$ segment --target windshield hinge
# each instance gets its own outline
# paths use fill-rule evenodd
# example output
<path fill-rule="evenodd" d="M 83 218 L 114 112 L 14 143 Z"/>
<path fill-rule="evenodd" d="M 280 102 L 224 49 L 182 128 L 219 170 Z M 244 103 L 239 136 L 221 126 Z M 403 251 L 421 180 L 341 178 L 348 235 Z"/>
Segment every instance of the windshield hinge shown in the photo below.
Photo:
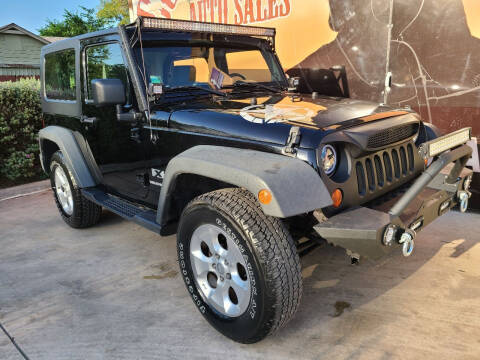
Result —
<path fill-rule="evenodd" d="M 300 127 L 296 126 L 293 126 L 290 130 L 289 136 L 286 145 L 283 150 L 285 154 L 294 154 L 297 152 L 296 147 L 298 147 L 300 143 L 301 136 Z"/>

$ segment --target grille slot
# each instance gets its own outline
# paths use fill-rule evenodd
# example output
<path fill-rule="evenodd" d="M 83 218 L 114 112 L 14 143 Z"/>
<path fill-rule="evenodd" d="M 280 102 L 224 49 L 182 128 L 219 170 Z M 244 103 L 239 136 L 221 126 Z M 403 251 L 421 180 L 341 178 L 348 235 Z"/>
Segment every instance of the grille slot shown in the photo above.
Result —
<path fill-rule="evenodd" d="M 405 175 L 407 174 L 407 162 L 406 153 L 404 147 L 400 147 L 400 158 L 401 162 L 402 174 Z"/>
<path fill-rule="evenodd" d="M 372 161 L 369 159 L 368 158 L 365 162 L 366 171 L 368 184 L 369 190 L 371 191 L 375 190 L 375 178 L 373 166 Z"/>
<path fill-rule="evenodd" d="M 386 151 L 383 155 L 384 162 L 386 174 L 387 181 L 392 182 L 393 178 L 392 170 L 392 166 L 389 154 Z"/>
<path fill-rule="evenodd" d="M 412 171 L 414 170 L 414 156 L 413 147 L 410 143 L 407 147 L 408 158 L 409 166 L 409 170 Z"/>
<path fill-rule="evenodd" d="M 384 187 L 387 183 L 394 183 L 410 175 L 415 170 L 415 158 L 413 144 L 406 146 L 397 146 L 396 148 L 385 150 L 356 161 L 355 165 L 357 180 L 358 192 L 360 196 L 365 196 L 367 192 L 371 193 Z"/>
<path fill-rule="evenodd" d="M 392 157 L 394 172 L 395 176 L 397 179 L 400 178 L 400 165 L 399 161 L 398 152 L 394 149 L 392 152 Z"/>
<path fill-rule="evenodd" d="M 375 155 L 374 160 L 377 178 L 377 182 L 380 187 L 383 187 L 384 183 L 384 178 L 383 169 L 380 158 L 378 155 Z"/>
<path fill-rule="evenodd" d="M 365 174 L 363 166 L 361 162 L 357 162 L 356 165 L 357 181 L 358 189 L 358 193 L 363 196 L 364 195 L 366 194 L 366 187 L 365 178 Z"/>
<path fill-rule="evenodd" d="M 407 139 L 415 135 L 418 131 L 419 123 L 412 123 L 392 128 L 386 129 L 379 132 L 369 137 L 367 144 L 367 147 L 373 149 L 382 147 L 402 141 Z"/>

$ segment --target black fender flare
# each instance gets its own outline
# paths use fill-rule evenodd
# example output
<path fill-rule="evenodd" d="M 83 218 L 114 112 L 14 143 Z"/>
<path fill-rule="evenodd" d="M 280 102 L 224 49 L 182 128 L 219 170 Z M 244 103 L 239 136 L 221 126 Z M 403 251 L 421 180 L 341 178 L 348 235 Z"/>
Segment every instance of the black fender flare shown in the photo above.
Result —
<path fill-rule="evenodd" d="M 317 172 L 308 164 L 301 160 L 283 155 L 251 150 L 218 146 L 200 145 L 191 148 L 171 159 L 166 169 L 162 188 L 159 199 L 157 217 L 156 221 L 161 225 L 165 225 L 177 177 L 182 174 L 194 174 L 224 182 L 239 187 L 245 188 L 256 197 L 261 189 L 268 189 L 273 195 L 272 200 L 269 204 L 260 204 L 265 214 L 280 218 L 285 218 L 310 212 L 314 210 L 332 205 L 331 195 Z"/>
<path fill-rule="evenodd" d="M 67 166 L 71 172 L 79 188 L 85 188 L 97 186 L 100 182 L 101 177 L 101 173 L 94 160 L 87 142 L 80 133 L 60 126 L 49 126 L 39 130 L 39 137 L 40 157 L 43 170 L 48 174 L 50 170 L 49 165 L 46 160 L 46 156 L 44 144 L 45 140 L 51 141 L 56 144 L 63 155 Z"/>

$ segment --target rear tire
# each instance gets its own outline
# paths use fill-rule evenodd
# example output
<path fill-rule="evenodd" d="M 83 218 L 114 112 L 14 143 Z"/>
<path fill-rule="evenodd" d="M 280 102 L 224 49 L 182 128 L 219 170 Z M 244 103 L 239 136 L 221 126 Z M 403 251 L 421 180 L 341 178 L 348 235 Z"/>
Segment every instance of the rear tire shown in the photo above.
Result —
<path fill-rule="evenodd" d="M 99 221 L 102 209 L 101 207 L 85 198 L 83 196 L 65 162 L 63 155 L 59 150 L 52 155 L 50 166 L 50 179 L 55 201 L 62 218 L 67 224 L 73 228 L 85 228 L 95 225 Z"/>
<path fill-rule="evenodd" d="M 186 206 L 181 216 L 177 238 L 180 269 L 189 292 L 197 307 L 209 323 L 219 332 L 235 341 L 243 343 L 256 343 L 281 328 L 294 316 L 300 301 L 302 289 L 301 267 L 295 244 L 280 219 L 265 215 L 254 197 L 247 190 L 236 188 L 216 191 L 199 196 Z M 222 292 L 216 295 L 217 290 Z"/>

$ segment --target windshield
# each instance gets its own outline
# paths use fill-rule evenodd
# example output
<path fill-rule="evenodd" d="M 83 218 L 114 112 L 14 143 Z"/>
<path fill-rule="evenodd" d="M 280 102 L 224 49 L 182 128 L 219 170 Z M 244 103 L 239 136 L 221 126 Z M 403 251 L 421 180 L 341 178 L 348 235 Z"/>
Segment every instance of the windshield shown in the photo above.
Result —
<path fill-rule="evenodd" d="M 238 85 L 246 83 L 268 85 L 274 86 L 276 88 L 286 87 L 285 75 L 276 58 L 272 52 L 253 47 L 230 47 L 209 45 L 203 46 L 161 46 L 143 45 L 143 54 L 145 63 L 146 81 L 150 84 L 162 84 L 166 90 L 182 88 L 226 89 L 235 89 Z M 142 65 L 141 48 L 136 48 L 137 61 Z"/>

